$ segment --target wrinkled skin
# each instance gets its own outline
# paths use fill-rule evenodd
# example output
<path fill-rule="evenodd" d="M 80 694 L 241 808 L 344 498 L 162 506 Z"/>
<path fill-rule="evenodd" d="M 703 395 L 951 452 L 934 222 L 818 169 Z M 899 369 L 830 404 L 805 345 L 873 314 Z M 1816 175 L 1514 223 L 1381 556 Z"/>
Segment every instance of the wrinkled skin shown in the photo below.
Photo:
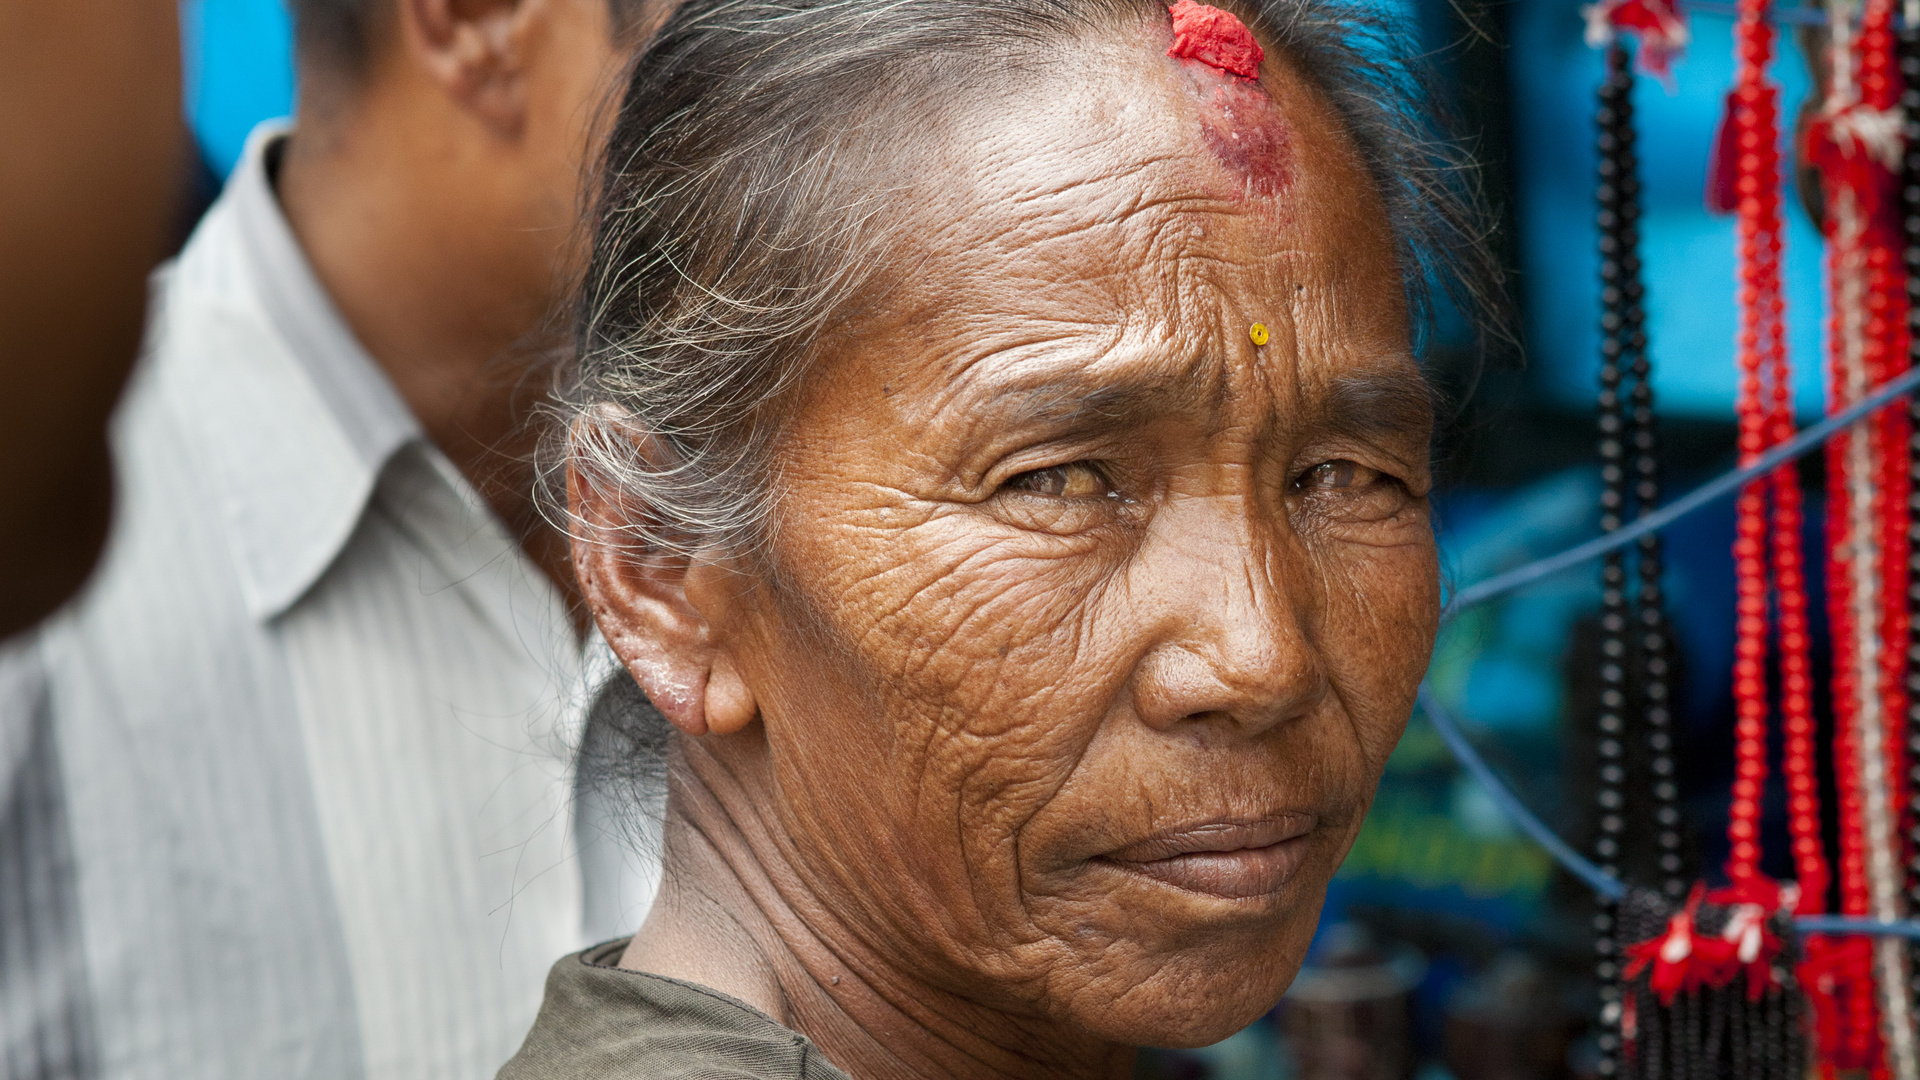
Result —
<path fill-rule="evenodd" d="M 1331 113 L 1270 47 L 1261 88 L 1164 55 L 1148 40 L 1092 44 L 1036 91 L 959 124 L 931 159 L 905 281 L 835 337 L 789 407 L 771 554 L 640 565 L 592 539 L 591 522 L 625 515 L 576 479 L 581 579 L 603 631 L 684 736 L 677 740 L 664 893 L 624 963 L 721 987 L 811 1036 L 853 1076 L 1125 1075 L 1134 1045 L 1200 1045 L 1222 1038 L 1273 1006 L 1298 970 L 1332 874 L 1354 839 L 1427 662 L 1439 609 L 1436 559 L 1428 514 L 1430 410 L 1409 346 L 1399 274 L 1378 198 Z M 1261 161 L 1219 143 L 1247 124 Z M 1255 321 L 1273 332 L 1263 348 L 1248 339 Z"/>

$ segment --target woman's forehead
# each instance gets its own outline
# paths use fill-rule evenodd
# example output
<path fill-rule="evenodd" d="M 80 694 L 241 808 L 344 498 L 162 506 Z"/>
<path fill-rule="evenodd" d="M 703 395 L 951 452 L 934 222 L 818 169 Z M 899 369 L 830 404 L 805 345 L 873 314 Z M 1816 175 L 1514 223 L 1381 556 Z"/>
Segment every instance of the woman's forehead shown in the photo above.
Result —
<path fill-rule="evenodd" d="M 1165 55 L 1165 47 L 1143 31 L 1140 43 L 1103 42 L 1013 93 L 969 109 L 957 103 L 946 142 L 918 166 L 925 170 L 893 274 L 836 351 L 882 373 L 882 383 L 923 387 L 929 407 L 954 407 L 1016 391 L 1036 372 L 1062 367 L 1094 401 L 1110 396 L 1104 378 L 1212 386 L 1214 403 L 1264 411 L 1312 397 L 1338 373 L 1375 369 L 1419 377 L 1409 354 L 1404 297 L 1391 235 L 1367 174 L 1338 130 L 1334 113 L 1269 53 L 1269 86 Z M 1268 329 L 1273 344 L 1257 348 L 1248 336 L 1254 322 Z M 1249 132 L 1248 144 L 1222 152 L 1218 141 Z"/>
<path fill-rule="evenodd" d="M 935 312 L 959 312 L 998 293 L 1032 317 L 1064 302 L 1066 318 L 1138 315 L 1143 305 L 1214 307 L 1224 294 L 1241 293 L 1240 305 L 1300 288 L 1399 292 L 1393 240 L 1371 180 L 1330 109 L 1280 62 L 1270 58 L 1265 85 L 1169 56 L 1149 38 L 1134 48 L 1107 42 L 1014 93 L 960 112 L 932 161 L 922 161 L 903 246 L 910 271 L 893 283 L 894 299 L 916 322 Z"/>
<path fill-rule="evenodd" d="M 1391 243 L 1365 232 L 1279 230 L 1219 201 L 1190 195 L 1103 215 L 1098 209 L 1025 205 L 974 215 L 939 240 L 941 249 L 917 260 L 856 338 L 940 378 L 954 378 L 981 363 L 1010 371 L 1063 360 L 1088 369 L 1112 362 L 1170 371 L 1183 369 L 1205 356 L 1241 353 L 1337 368 L 1376 358 L 1402 360 L 1410 353 L 1404 295 Z M 1252 340 L 1256 322 L 1273 343 Z"/>
<path fill-rule="evenodd" d="M 1338 191 L 1344 204 L 1381 210 L 1373 182 L 1334 110 L 1279 53 L 1270 53 L 1260 80 L 1240 77 L 1205 64 L 1166 56 L 1163 26 L 1141 27 L 1138 41 L 1105 39 L 1087 44 L 1060 64 L 982 96 L 965 95 L 949 105 L 936 152 L 917 193 L 964 215 L 1009 208 L 1020 210 L 1030 228 L 1053 216 L 1072 228 L 1075 213 L 1097 221 L 1150 211 L 1164 202 L 1242 214 L 1277 230 L 1346 225 L 1356 215 L 1301 214 L 1303 207 Z"/>

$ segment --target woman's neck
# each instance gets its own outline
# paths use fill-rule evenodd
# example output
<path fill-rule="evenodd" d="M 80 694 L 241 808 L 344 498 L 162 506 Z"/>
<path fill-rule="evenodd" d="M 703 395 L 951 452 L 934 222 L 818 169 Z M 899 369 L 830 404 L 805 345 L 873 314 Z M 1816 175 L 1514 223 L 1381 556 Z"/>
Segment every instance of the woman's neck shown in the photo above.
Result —
<path fill-rule="evenodd" d="M 620 962 L 621 966 L 695 982 L 734 996 L 811 1038 L 828 1060 L 857 1080 L 1004 1080 L 1045 1077 L 1115 1078 L 1130 1075 L 1134 1051 L 1069 1033 L 1040 1018 L 1010 1015 L 928 985 L 863 945 L 791 868 L 753 791 L 772 791 L 754 780 L 769 775 L 761 754 L 722 757 L 697 740 L 676 739 L 665 834 L 665 867 L 660 895 Z"/>

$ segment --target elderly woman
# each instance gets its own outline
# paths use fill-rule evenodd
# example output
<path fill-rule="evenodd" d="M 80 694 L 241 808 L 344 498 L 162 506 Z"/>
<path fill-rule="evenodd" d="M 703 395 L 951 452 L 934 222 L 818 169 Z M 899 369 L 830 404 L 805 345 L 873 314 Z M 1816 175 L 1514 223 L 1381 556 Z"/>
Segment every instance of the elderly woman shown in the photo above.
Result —
<path fill-rule="evenodd" d="M 668 724 L 663 890 L 639 934 L 560 962 L 542 1015 L 504 1078 L 1127 1076 L 1135 1045 L 1206 1045 L 1271 1009 L 1298 970 L 1331 876 L 1353 840 L 1413 702 L 1435 633 L 1439 587 L 1428 507 L 1431 406 L 1410 336 L 1422 284 L 1474 260 L 1469 222 L 1399 77 L 1346 18 L 1311 0 L 1252 0 L 1231 10 L 1142 0 L 697 0 L 680 10 L 635 69 L 611 143 L 563 431 L 575 566 L 595 621 L 653 707 L 628 722 Z"/>

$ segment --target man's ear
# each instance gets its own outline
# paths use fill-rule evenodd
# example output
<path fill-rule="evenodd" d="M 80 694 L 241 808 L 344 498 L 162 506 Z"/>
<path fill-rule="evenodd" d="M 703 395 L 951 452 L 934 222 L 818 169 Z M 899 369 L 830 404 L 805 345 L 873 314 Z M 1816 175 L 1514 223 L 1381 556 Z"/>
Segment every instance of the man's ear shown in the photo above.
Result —
<path fill-rule="evenodd" d="M 526 123 L 528 107 L 526 87 L 526 37 L 533 23 L 544 16 L 548 0 L 399 0 L 400 33 L 410 55 L 457 101 L 503 138 L 518 139 Z"/>
<path fill-rule="evenodd" d="M 758 716 L 757 702 L 721 636 L 731 622 L 738 583 L 730 569 L 698 556 L 632 550 L 630 527 L 636 510 L 607 485 L 586 477 L 578 467 L 568 466 L 568 496 L 572 522 L 572 563 L 592 614 L 604 638 L 653 703 L 667 719 L 687 735 L 731 734 L 744 728 Z"/>

